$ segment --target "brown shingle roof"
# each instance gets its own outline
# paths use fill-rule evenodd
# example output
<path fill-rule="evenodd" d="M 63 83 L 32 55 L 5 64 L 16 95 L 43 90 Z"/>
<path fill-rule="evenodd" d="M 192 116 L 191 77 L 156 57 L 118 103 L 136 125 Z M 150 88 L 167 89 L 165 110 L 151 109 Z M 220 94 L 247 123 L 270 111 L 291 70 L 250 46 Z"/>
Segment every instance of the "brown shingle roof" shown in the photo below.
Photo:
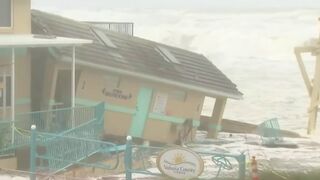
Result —
<path fill-rule="evenodd" d="M 54 35 L 67 37 L 89 39 L 93 40 L 93 44 L 84 46 L 77 48 L 77 58 L 101 66 L 106 66 L 115 68 L 165 79 L 210 90 L 217 96 L 225 96 L 238 99 L 242 97 L 235 84 L 230 81 L 226 76 L 203 55 L 178 48 L 169 46 L 140 38 L 114 32 L 108 31 L 103 31 L 117 48 L 107 46 L 99 41 L 99 39 L 94 33 L 92 28 L 97 28 L 92 25 L 80 22 L 59 16 L 35 10 L 32 10 L 32 29 L 33 33 Z M 156 50 L 157 46 L 162 46 L 169 50 L 180 63 L 180 64 L 171 63 L 164 60 L 164 57 Z M 70 51 L 61 50 L 62 55 L 71 56 Z"/>

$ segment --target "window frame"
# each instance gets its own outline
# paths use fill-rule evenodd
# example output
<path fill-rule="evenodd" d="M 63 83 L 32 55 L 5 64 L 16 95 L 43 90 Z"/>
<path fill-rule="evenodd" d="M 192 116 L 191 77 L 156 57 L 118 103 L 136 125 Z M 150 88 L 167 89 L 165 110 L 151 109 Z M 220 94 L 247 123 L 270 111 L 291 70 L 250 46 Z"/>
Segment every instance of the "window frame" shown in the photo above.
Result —
<path fill-rule="evenodd" d="M 170 50 L 163 46 L 159 45 L 158 44 L 155 48 L 156 51 L 163 57 L 166 62 L 176 64 L 181 64 L 181 63 Z"/>
<path fill-rule="evenodd" d="M 0 26 L 0 31 L 4 30 L 5 31 L 9 31 L 13 29 L 14 19 L 14 2 L 13 4 L 14 0 L 10 0 L 11 8 L 10 26 Z"/>
<path fill-rule="evenodd" d="M 110 48 L 116 49 L 118 48 L 109 37 L 106 32 L 106 30 L 104 30 L 98 27 L 91 27 L 91 30 L 96 37 L 100 42 L 101 43 L 106 46 Z"/>

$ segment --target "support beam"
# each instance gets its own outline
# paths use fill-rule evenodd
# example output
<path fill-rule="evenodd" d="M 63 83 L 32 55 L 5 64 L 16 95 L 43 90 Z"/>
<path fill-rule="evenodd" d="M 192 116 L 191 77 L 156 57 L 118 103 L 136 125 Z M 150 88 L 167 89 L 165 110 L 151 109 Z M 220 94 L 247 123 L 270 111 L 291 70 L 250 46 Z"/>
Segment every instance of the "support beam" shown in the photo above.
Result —
<path fill-rule="evenodd" d="M 298 62 L 300 70 L 302 76 L 308 92 L 309 96 L 311 96 L 312 87 L 309 76 L 308 75 L 306 69 L 302 60 L 301 54 L 301 50 L 300 52 L 299 49 L 296 48 L 295 51 L 296 58 Z"/>
<path fill-rule="evenodd" d="M 307 132 L 309 134 L 313 134 L 316 129 L 317 116 L 318 108 L 319 95 L 320 85 L 320 54 L 318 54 L 316 58 L 316 62 L 315 73 L 314 78 L 310 104 L 309 113 L 308 129 Z"/>
<path fill-rule="evenodd" d="M 211 118 L 209 122 L 208 133 L 208 138 L 216 138 L 218 134 L 221 129 L 221 127 L 223 115 L 224 112 L 227 99 L 225 98 L 216 98 L 216 100 L 215 104 Z"/>
<path fill-rule="evenodd" d="M 14 144 L 14 139 L 15 139 L 14 135 L 15 123 L 15 48 L 12 48 L 12 52 L 11 67 L 11 132 L 12 130 L 11 139 L 11 143 Z"/>

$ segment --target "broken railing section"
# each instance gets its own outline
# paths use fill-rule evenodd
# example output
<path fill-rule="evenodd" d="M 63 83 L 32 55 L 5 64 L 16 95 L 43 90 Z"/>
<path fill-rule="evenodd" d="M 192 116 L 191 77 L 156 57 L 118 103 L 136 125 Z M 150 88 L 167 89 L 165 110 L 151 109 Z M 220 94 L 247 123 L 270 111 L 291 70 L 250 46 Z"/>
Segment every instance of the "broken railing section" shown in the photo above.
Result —
<path fill-rule="evenodd" d="M 38 132 L 58 134 L 67 134 L 70 136 L 80 136 L 86 138 L 96 138 L 101 135 L 103 131 L 104 115 L 104 103 L 99 103 L 101 104 L 95 106 L 81 107 L 69 108 L 45 111 L 33 112 L 17 114 L 14 121 L 5 121 L 0 122 L 0 131 L 1 137 L 0 150 L 0 154 L 6 154 L 13 151 L 18 148 L 29 145 L 31 133 L 30 128 L 31 125 L 36 125 Z M 12 130 L 14 133 L 14 143 L 11 142 Z M 15 127 L 11 130 L 12 122 L 14 122 Z M 72 129 L 72 120 L 76 126 Z"/>
<path fill-rule="evenodd" d="M 102 134 L 104 125 L 104 103 L 100 103 L 99 105 L 95 106 L 93 112 L 94 118 L 75 127 L 60 133 L 49 133 L 36 130 L 36 125 L 32 125 L 30 145 L 30 168 L 31 174 L 30 179 L 34 179 L 36 173 L 51 175 L 62 171 L 74 165 L 78 165 L 108 169 L 113 169 L 118 166 L 119 158 L 118 156 L 115 165 L 111 166 L 100 163 L 87 163 L 85 160 L 90 156 L 99 154 L 105 158 L 107 156 L 111 157 L 112 153 L 116 153 L 119 157 L 116 144 L 111 143 L 98 140 Z M 42 151 L 37 151 L 42 148 Z"/>
<path fill-rule="evenodd" d="M 277 118 L 273 118 L 265 121 L 259 125 L 257 131 L 258 129 L 258 134 L 260 135 L 262 139 L 262 143 L 266 143 L 272 141 L 281 141 L 283 138 L 281 132 L 280 126 Z M 263 139 L 266 138 L 268 139 Z"/>
<path fill-rule="evenodd" d="M 108 142 L 92 139 L 75 137 L 68 134 L 53 134 L 37 132 L 35 124 L 32 128 L 30 148 L 30 179 L 35 180 L 37 174 L 49 176 L 53 175 L 75 165 L 86 167 L 91 167 L 112 170 L 117 168 L 119 164 L 119 157 L 118 148 L 115 144 Z M 93 162 L 87 162 L 86 159 L 94 154 L 100 157 Z M 116 156 L 114 164 L 106 164 L 100 160 L 106 160 L 114 157 Z M 42 151 L 38 150 L 42 149 Z"/>
<path fill-rule="evenodd" d="M 128 136 L 127 138 L 125 154 L 125 172 L 127 180 L 131 180 L 133 174 L 142 174 L 154 176 L 164 176 L 160 172 L 150 171 L 153 167 L 151 167 L 155 165 L 151 158 L 157 158 L 161 152 L 165 151 L 165 147 L 155 147 L 139 145 L 135 145 L 133 144 L 131 136 Z M 211 178 L 213 177 L 217 178 L 217 177 L 221 178 L 221 172 L 225 170 L 226 171 L 235 168 L 230 162 L 232 160 L 237 161 L 238 165 L 238 175 L 237 179 L 241 180 L 245 180 L 246 176 L 246 157 L 243 153 L 239 154 L 223 153 L 214 152 L 198 151 L 193 151 L 198 154 L 204 158 L 209 157 L 214 165 L 218 168 L 218 172 L 216 174 L 212 174 L 212 172 L 208 173 L 205 166 L 205 171 Z M 139 168 L 133 167 L 133 164 L 141 166 Z"/>

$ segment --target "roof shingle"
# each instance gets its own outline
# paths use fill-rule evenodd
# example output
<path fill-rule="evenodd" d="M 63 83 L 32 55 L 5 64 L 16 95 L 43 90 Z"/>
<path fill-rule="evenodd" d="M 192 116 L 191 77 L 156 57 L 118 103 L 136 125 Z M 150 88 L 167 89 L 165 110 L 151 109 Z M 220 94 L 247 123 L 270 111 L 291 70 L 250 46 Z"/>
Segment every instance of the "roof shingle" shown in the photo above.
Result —
<path fill-rule="evenodd" d="M 214 91 L 216 96 L 226 96 L 232 98 L 238 99 L 242 97 L 242 93 L 238 91 L 236 85 L 229 80 L 225 75 L 204 56 L 193 52 L 136 37 L 109 31 L 103 31 L 108 38 L 117 47 L 110 47 L 101 42 L 97 36 L 92 30 L 97 27 L 89 24 L 80 22 L 59 16 L 43 12 L 36 10 L 32 10 L 32 32 L 38 34 L 45 34 L 75 38 L 80 38 L 93 40 L 93 44 L 78 47 L 77 52 L 77 58 L 93 63 L 100 66 L 106 66 L 116 68 L 166 79 L 203 88 Z M 166 48 L 181 63 L 171 63 L 165 60 L 164 58 L 156 49 L 160 46 Z M 71 52 L 62 49 L 61 52 L 63 56 L 71 56 Z"/>

